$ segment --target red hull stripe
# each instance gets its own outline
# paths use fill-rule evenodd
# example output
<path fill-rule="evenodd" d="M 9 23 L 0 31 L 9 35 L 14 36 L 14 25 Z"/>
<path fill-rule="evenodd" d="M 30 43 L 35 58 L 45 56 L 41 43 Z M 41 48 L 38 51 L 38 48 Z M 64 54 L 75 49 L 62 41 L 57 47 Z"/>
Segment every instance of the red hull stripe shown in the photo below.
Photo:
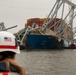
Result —
<path fill-rule="evenodd" d="M 8 75 L 8 72 L 0 72 L 0 75 Z"/>
<path fill-rule="evenodd" d="M 4 72 L 3 75 L 8 75 L 8 72 Z"/>
<path fill-rule="evenodd" d="M 17 49 L 17 46 L 10 46 L 0 45 L 0 48 L 3 49 Z"/>

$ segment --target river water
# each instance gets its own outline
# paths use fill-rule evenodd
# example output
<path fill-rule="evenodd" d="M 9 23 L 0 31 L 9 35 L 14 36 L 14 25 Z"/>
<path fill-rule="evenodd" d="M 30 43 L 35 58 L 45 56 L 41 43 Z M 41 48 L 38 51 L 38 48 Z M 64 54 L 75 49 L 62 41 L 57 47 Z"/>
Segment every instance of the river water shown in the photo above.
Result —
<path fill-rule="evenodd" d="M 23 50 L 22 49 L 21 54 L 17 54 L 16 60 L 24 67 L 28 75 L 76 75 L 76 49 L 66 49 L 62 50 L 43 50 L 45 51 L 41 50 L 38 50 L 34 51 L 36 50 L 31 51 L 27 51 Z"/>

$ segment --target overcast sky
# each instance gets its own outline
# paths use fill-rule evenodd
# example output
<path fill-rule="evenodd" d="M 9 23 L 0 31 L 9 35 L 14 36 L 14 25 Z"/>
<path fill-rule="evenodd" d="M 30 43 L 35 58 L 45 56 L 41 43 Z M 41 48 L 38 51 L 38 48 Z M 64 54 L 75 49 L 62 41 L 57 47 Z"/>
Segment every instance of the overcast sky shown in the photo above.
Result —
<path fill-rule="evenodd" d="M 7 28 L 11 26 L 17 25 L 19 26 L 13 29 L 9 30 L 10 32 L 14 33 L 18 31 L 23 28 L 24 28 L 25 22 L 26 24 L 27 19 L 32 18 L 43 18 L 47 17 L 47 16 L 51 10 L 53 6 L 56 1 L 57 0 L 0 0 L 0 22 L 4 22 L 4 23 L 6 27 Z M 76 3 L 76 0 L 72 0 L 72 2 Z"/>

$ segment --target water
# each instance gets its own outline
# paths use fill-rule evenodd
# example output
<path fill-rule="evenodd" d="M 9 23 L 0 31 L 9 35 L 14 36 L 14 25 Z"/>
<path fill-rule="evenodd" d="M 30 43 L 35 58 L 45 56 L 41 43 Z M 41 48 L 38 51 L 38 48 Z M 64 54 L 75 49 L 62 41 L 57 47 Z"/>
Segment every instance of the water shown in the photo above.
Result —
<path fill-rule="evenodd" d="M 39 51 L 21 51 L 21 54 L 18 54 L 16 59 L 25 69 L 28 75 L 76 75 L 76 50 L 75 49 L 71 50 L 72 49 L 68 49 L 64 50 L 53 50 Z"/>

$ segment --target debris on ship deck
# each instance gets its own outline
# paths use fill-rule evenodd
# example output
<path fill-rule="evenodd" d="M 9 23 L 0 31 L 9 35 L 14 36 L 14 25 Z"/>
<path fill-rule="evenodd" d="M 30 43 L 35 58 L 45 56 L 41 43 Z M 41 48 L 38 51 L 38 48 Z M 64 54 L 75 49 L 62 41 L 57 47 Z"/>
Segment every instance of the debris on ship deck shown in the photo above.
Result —
<path fill-rule="evenodd" d="M 22 45 L 22 47 L 27 48 L 27 47 L 31 49 L 57 49 L 70 48 L 74 48 L 76 47 L 75 43 L 75 39 L 74 39 L 76 31 L 76 27 L 73 28 L 73 20 L 74 20 L 76 15 L 75 11 L 76 5 L 70 1 L 68 0 L 56 0 L 56 3 L 54 5 L 47 18 L 32 18 L 28 19 L 26 25 L 25 23 L 25 28 L 18 32 L 17 35 L 16 35 L 20 44 L 20 48 Z M 66 11 L 66 5 L 69 5 L 70 6 L 70 10 L 67 12 L 65 16 L 64 15 Z M 61 17 L 58 17 L 58 12 L 60 14 L 59 16 Z M 61 10 L 59 9 L 62 9 L 62 12 Z M 60 12 L 60 10 L 61 11 L 61 15 Z M 70 17 L 71 17 L 70 19 L 69 17 Z M 68 21 L 68 17 L 69 19 Z"/>

